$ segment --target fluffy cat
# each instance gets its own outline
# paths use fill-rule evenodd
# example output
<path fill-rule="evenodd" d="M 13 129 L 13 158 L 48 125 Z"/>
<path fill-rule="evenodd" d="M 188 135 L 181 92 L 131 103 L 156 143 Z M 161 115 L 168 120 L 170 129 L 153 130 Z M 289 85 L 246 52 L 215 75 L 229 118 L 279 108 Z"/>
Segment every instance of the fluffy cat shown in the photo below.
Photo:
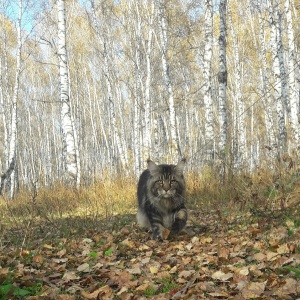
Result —
<path fill-rule="evenodd" d="M 138 204 L 137 221 L 140 226 L 146 229 L 151 228 L 153 239 L 159 240 L 163 240 L 163 234 L 166 228 L 170 230 L 174 234 L 180 232 L 186 224 L 187 218 L 187 210 L 184 203 L 186 186 L 183 174 L 183 170 L 185 165 L 186 160 L 182 159 L 177 165 L 171 165 L 165 164 L 157 165 L 152 161 L 148 159 L 148 169 L 142 173 L 139 179 L 137 192 L 138 198 Z"/>

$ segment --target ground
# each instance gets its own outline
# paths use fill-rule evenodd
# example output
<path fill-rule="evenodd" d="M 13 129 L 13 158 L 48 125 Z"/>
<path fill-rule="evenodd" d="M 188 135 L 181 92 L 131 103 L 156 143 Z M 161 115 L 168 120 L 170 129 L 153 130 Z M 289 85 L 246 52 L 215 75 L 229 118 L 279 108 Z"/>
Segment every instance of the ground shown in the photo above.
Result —
<path fill-rule="evenodd" d="M 36 233 L 31 235 L 30 242 L 22 232 L 12 230 L 5 232 L 14 236 L 24 236 L 23 243 L 12 243 L 8 236 L 2 238 L 2 245 L 0 249 L 0 299 L 123 299 L 240 299 L 300 299 L 300 239 L 299 220 L 286 212 L 271 212 L 253 211 L 229 217 L 220 216 L 217 211 L 203 212 L 191 209 L 186 230 L 177 236 L 165 235 L 166 240 L 159 242 L 151 239 L 151 233 L 142 231 L 136 224 L 134 214 L 116 216 L 107 221 L 110 226 L 103 226 L 99 223 L 86 227 L 74 219 L 69 220 L 69 235 L 56 233 L 60 231 L 59 223 L 47 222 L 26 225 L 34 229 Z"/>

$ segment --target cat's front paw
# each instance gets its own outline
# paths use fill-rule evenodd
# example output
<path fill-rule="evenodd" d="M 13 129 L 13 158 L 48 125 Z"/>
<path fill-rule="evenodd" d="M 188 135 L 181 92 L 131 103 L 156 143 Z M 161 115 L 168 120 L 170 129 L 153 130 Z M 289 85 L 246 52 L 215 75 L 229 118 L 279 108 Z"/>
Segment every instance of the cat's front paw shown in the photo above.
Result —
<path fill-rule="evenodd" d="M 187 210 L 184 208 L 180 210 L 175 214 L 175 220 L 173 224 L 172 225 L 171 232 L 177 234 L 175 233 L 179 233 L 185 226 L 187 221 Z"/>
<path fill-rule="evenodd" d="M 153 225 L 152 228 L 152 237 L 154 240 L 163 241 L 164 237 L 164 233 L 165 229 L 161 224 L 156 224 L 158 225 Z"/>

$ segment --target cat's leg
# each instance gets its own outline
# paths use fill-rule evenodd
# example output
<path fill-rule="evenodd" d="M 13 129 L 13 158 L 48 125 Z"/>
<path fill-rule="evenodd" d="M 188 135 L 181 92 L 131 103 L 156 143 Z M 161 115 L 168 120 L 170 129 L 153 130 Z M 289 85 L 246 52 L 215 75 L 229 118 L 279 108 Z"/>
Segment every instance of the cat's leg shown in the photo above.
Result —
<path fill-rule="evenodd" d="M 139 208 L 136 216 L 137 218 L 137 222 L 139 226 L 145 230 L 151 229 L 149 228 L 151 227 L 150 224 L 149 219 L 146 213 L 140 208 Z"/>
<path fill-rule="evenodd" d="M 171 232 L 172 233 L 178 233 L 185 227 L 187 220 L 187 209 L 184 207 L 174 213 L 174 221 L 172 225 Z"/>
<path fill-rule="evenodd" d="M 163 234 L 165 230 L 165 228 L 162 223 L 163 223 L 162 217 L 156 214 L 150 214 L 149 217 L 149 219 L 152 231 L 152 235 L 153 239 L 161 241 L 163 240 Z"/>

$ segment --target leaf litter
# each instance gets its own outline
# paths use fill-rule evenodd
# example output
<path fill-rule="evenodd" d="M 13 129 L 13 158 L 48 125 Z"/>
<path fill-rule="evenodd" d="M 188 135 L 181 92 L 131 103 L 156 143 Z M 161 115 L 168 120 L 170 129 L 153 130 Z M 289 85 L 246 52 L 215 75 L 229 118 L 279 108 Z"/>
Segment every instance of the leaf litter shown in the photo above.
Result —
<path fill-rule="evenodd" d="M 65 300 L 82 299 L 119 299 L 123 300 L 146 299 L 231 299 L 235 300 L 252 299 L 300 299 L 300 232 L 299 228 L 293 228 L 293 235 L 289 234 L 291 224 L 276 224 L 275 221 L 262 222 L 262 227 L 255 218 L 247 224 L 237 223 L 233 225 L 218 226 L 217 215 L 196 216 L 192 215 L 186 231 L 177 236 L 172 236 L 169 231 L 165 233 L 165 240 L 161 242 L 151 240 L 151 233 L 141 231 L 134 222 L 125 226 L 118 231 L 90 229 L 81 237 L 72 236 L 45 242 L 37 247 L 39 241 L 32 241 L 33 246 L 26 249 L 17 249 L 12 245 L 0 249 L 0 299 L 57 299 Z M 196 220 L 204 220 L 205 224 L 195 225 Z"/>

